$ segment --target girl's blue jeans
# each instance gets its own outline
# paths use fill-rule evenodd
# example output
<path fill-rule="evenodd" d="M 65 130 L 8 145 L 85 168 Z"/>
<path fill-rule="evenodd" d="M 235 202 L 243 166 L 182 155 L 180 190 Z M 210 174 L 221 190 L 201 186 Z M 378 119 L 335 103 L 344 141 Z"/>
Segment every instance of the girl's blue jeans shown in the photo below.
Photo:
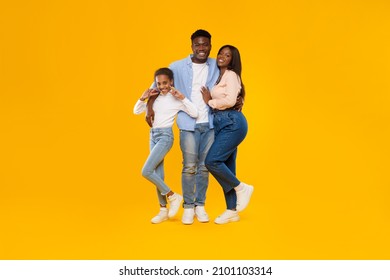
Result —
<path fill-rule="evenodd" d="M 164 206 L 167 204 L 166 195 L 171 190 L 164 181 L 164 158 L 171 148 L 174 140 L 173 135 L 172 128 L 150 128 L 150 153 L 143 167 L 142 171 L 142 175 L 156 186 L 158 198 L 160 205 Z"/>

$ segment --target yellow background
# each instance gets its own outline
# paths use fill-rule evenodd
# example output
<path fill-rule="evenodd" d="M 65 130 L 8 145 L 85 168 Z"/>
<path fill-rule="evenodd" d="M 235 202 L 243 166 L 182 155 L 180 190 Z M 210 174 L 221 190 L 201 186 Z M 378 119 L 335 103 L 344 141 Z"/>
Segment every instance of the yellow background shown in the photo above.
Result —
<path fill-rule="evenodd" d="M 390 4 L 387 0 L 255 1 L 110 1 L 2 1 L 0 5 L 0 142 L 0 259 L 390 259 L 390 205 L 389 201 L 390 131 Z M 149 219 L 159 211 L 154 187 L 141 176 L 141 168 L 148 154 L 148 129 L 143 116 L 133 116 L 132 110 L 137 98 L 151 83 L 154 70 L 191 53 L 189 36 L 198 28 L 207 29 L 212 35 L 212 58 L 222 44 L 234 44 L 241 51 L 247 96 L 244 112 L 249 122 L 249 134 L 238 150 L 238 175 L 240 179 L 255 186 L 254 196 L 248 208 L 242 213 L 240 222 L 221 226 L 212 223 L 183 226 L 180 221 L 182 209 L 176 219 L 159 225 L 152 225 Z M 166 158 L 166 180 L 173 190 L 180 191 L 181 154 L 175 125 L 175 145 Z M 220 186 L 212 179 L 208 190 L 207 209 L 212 219 L 223 212 L 225 204 Z"/>

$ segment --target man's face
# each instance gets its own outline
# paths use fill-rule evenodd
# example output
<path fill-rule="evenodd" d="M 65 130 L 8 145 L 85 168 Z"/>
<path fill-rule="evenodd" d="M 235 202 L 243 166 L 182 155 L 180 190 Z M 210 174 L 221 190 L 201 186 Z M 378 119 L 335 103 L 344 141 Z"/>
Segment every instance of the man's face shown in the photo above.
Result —
<path fill-rule="evenodd" d="M 197 37 L 193 39 L 191 47 L 193 52 L 192 62 L 196 63 L 204 63 L 206 62 L 211 50 L 211 46 L 210 39 L 205 37 Z"/>

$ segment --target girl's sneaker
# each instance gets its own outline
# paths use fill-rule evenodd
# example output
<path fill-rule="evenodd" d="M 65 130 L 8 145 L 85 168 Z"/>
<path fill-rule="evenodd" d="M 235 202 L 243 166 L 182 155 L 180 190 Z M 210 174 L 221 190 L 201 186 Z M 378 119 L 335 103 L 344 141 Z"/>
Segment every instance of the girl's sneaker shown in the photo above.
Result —
<path fill-rule="evenodd" d="M 182 203 L 183 198 L 182 196 L 176 193 L 172 194 L 174 195 L 168 196 L 168 200 L 170 204 L 170 208 L 168 212 L 168 217 L 171 218 L 176 215 L 180 207 L 181 201 Z"/>
<path fill-rule="evenodd" d="M 162 207 L 161 206 L 160 211 L 156 216 L 151 219 L 151 221 L 153 224 L 157 224 L 162 222 L 168 220 L 168 209 L 164 207 Z"/>

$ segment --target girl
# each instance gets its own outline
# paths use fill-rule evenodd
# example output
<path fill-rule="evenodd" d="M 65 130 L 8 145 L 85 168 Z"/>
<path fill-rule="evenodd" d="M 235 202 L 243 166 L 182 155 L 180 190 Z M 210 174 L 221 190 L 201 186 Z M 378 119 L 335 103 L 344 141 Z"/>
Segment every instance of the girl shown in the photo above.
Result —
<path fill-rule="evenodd" d="M 160 207 L 160 212 L 150 220 L 155 224 L 160 223 L 174 216 L 178 211 L 183 198 L 180 194 L 175 193 L 168 187 L 164 181 L 164 169 L 163 164 L 164 158 L 173 145 L 173 135 L 172 128 L 176 115 L 180 110 L 184 111 L 194 118 L 198 117 L 198 112 L 196 106 L 180 92 L 173 87 L 173 72 L 168 68 L 159 68 L 154 75 L 157 89 L 147 89 L 142 95 L 135 105 L 134 110 L 134 114 L 140 114 L 146 110 L 146 105 L 145 101 L 151 96 L 159 94 L 153 105 L 153 109 L 155 113 L 154 121 L 150 130 L 150 153 L 142 169 L 142 175 L 156 186 Z M 170 206 L 169 210 L 166 208 L 168 199 Z"/>

